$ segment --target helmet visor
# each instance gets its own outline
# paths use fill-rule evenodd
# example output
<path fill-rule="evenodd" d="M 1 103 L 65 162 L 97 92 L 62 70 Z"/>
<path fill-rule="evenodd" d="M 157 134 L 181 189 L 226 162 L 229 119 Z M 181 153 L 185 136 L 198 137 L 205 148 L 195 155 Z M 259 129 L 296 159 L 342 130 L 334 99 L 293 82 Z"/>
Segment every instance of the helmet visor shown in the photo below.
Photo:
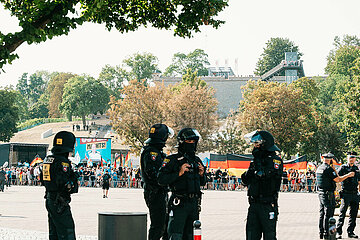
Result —
<path fill-rule="evenodd" d="M 175 132 L 174 131 L 171 127 L 168 127 L 168 137 L 171 138 L 173 137 Z"/>
<path fill-rule="evenodd" d="M 261 144 L 265 141 L 263 139 L 257 130 L 255 131 L 254 131 L 245 135 L 244 137 L 246 142 L 248 143 L 246 144 Z"/>
<path fill-rule="evenodd" d="M 190 139 L 200 139 L 201 137 L 200 133 L 195 129 L 192 129 L 192 131 L 185 131 L 183 134 L 183 136 L 185 140 Z"/>

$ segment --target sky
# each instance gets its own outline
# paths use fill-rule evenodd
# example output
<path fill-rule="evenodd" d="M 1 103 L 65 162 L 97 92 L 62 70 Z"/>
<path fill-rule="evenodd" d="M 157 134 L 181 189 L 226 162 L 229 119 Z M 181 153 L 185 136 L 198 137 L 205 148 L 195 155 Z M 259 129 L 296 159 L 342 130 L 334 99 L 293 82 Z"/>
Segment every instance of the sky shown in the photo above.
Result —
<path fill-rule="evenodd" d="M 324 69 L 326 65 L 326 58 L 333 46 L 334 36 L 342 36 L 346 34 L 360 36 L 360 15 L 358 11 L 360 4 L 360 0 L 303 0 L 299 1 L 279 0 L 229 0 L 229 5 L 217 18 L 227 21 L 218 30 L 208 26 L 201 27 L 201 33 L 196 33 L 193 38 L 189 39 L 174 37 L 172 30 L 160 30 L 149 27 L 140 29 L 134 32 L 122 34 L 115 30 L 107 31 L 103 25 L 88 23 L 84 24 L 66 35 L 60 36 L 39 44 L 22 44 L 15 52 L 20 56 L 10 65 L 5 65 L 3 69 L 6 73 L 0 73 L 0 86 L 15 85 L 24 72 L 31 74 L 40 70 L 64 72 L 69 72 L 77 74 L 87 74 L 97 78 L 103 67 L 107 64 L 114 66 L 121 65 L 124 59 L 136 53 L 150 52 L 158 58 L 160 71 L 164 71 L 171 63 L 172 58 L 175 53 L 179 52 L 188 54 L 198 48 L 203 50 L 207 53 L 211 66 L 231 66 L 237 76 L 253 75 L 256 64 L 268 40 L 273 37 L 288 38 L 295 43 L 303 54 L 305 76 L 313 76 L 324 75 Z M 0 31 L 4 34 L 21 30 L 16 19 L 10 16 L 9 12 L 0 5 Z"/>

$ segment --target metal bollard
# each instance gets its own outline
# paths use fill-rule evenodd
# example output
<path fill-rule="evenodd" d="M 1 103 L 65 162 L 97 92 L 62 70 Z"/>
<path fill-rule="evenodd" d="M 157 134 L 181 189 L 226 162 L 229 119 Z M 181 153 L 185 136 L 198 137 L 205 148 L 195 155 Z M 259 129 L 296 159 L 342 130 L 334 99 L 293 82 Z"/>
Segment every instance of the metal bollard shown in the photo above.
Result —
<path fill-rule="evenodd" d="M 98 240 L 125 240 L 129 239 L 134 240 L 147 240 L 147 213 L 123 212 L 104 212 L 102 213 L 98 213 Z"/>
<path fill-rule="evenodd" d="M 193 223 L 193 232 L 194 240 L 199 240 L 203 239 L 201 237 L 201 222 L 199 220 L 195 220 Z"/>
<path fill-rule="evenodd" d="M 332 216 L 329 220 L 329 240 L 336 240 L 336 221 Z"/>

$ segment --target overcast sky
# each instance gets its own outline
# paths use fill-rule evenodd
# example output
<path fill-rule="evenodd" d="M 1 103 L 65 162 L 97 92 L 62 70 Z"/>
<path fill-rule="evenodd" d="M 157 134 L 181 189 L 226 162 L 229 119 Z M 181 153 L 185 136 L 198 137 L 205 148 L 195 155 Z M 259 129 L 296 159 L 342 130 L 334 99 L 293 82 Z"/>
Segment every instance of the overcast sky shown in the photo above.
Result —
<path fill-rule="evenodd" d="M 347 34 L 360 36 L 360 0 L 303 0 L 299 1 L 283 0 L 253 0 L 249 1 L 241 0 L 229 0 L 229 7 L 222 12 L 220 18 L 227 22 L 217 30 L 208 26 L 202 27 L 202 33 L 197 34 L 191 39 L 185 39 L 178 37 L 174 37 L 172 31 L 158 30 L 151 28 L 144 28 L 132 33 L 121 34 L 115 30 L 108 32 L 103 25 L 91 24 L 85 24 L 72 31 L 68 35 L 61 36 L 36 45 L 23 44 L 15 51 L 20 57 L 11 64 L 4 67 L 5 73 L 0 73 L 0 86 L 15 85 L 20 77 L 24 72 L 33 73 L 38 70 L 69 72 L 80 74 L 84 73 L 89 74 L 96 78 L 105 64 L 118 65 L 127 57 L 137 52 L 150 52 L 159 58 L 159 66 L 162 71 L 170 64 L 174 53 L 181 52 L 186 54 L 197 48 L 203 49 L 208 55 L 212 66 L 225 66 L 226 62 L 232 67 L 237 75 L 252 75 L 257 61 L 267 41 L 272 37 L 286 37 L 293 41 L 303 54 L 305 76 L 323 75 L 326 62 L 326 57 L 331 49 L 334 37 Z M 20 30 L 17 23 L 16 18 L 12 18 L 0 5 L 0 32 L 6 33 Z M 238 59 L 237 68 L 234 62 Z"/>

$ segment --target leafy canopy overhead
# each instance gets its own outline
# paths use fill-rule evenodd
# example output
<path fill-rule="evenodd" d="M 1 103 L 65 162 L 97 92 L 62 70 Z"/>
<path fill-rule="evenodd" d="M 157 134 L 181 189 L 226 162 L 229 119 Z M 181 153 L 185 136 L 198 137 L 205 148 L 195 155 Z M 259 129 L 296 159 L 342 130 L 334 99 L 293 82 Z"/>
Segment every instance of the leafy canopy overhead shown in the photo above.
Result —
<path fill-rule="evenodd" d="M 122 33 L 136 30 L 141 26 L 151 26 L 160 29 L 169 29 L 173 27 L 174 35 L 182 37 L 191 37 L 193 32 L 199 32 L 202 25 L 210 25 L 216 28 L 225 21 L 214 19 L 228 4 L 226 0 L 200 0 L 196 1 L 180 0 L 121 0 L 115 1 L 93 0 L 59 0 L 55 1 L 27 0 L 18 1 L 0 0 L 6 10 L 10 11 L 12 16 L 18 19 L 22 31 L 5 34 L 0 31 L 0 69 L 6 64 L 11 62 L 18 57 L 14 52 L 22 43 L 26 42 L 29 44 L 43 42 L 56 36 L 68 34 L 70 30 L 75 28 L 85 22 L 104 24 L 108 30 L 114 28 Z"/>

